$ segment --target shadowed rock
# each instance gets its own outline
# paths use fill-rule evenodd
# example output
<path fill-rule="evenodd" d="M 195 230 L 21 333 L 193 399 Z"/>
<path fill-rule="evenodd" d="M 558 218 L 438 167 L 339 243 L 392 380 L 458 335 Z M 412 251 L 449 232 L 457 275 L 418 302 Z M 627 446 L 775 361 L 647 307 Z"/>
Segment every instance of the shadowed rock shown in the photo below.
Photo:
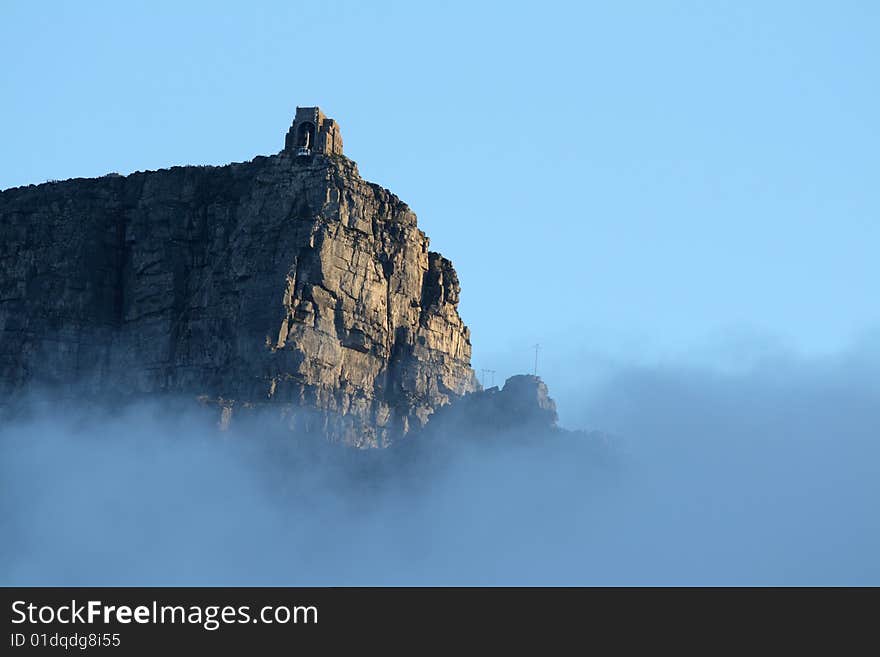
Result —
<path fill-rule="evenodd" d="M 550 398 L 546 384 L 538 377 L 530 375 L 518 375 L 508 378 L 502 389 L 495 387 L 470 393 L 456 400 L 435 413 L 422 433 L 427 436 L 458 435 L 487 436 L 495 433 L 509 435 L 519 434 L 541 435 L 562 431 L 557 428 L 557 415 L 555 402 Z"/>

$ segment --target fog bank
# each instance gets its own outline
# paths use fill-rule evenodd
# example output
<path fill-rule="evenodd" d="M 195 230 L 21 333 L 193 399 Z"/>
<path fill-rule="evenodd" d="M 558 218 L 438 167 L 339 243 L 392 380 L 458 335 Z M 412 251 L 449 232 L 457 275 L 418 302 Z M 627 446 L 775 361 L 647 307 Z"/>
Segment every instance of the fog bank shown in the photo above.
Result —
<path fill-rule="evenodd" d="M 810 361 L 782 354 L 737 373 L 720 373 L 692 366 L 620 367 L 578 406 L 583 424 L 612 434 L 611 446 L 597 451 L 595 440 L 580 435 L 508 442 L 461 435 L 403 459 L 379 452 L 365 454 L 290 446 L 291 437 L 259 417 L 223 434 L 203 412 L 157 403 L 139 404 L 111 413 L 50 404 L 0 429 L 0 583 L 7 585 L 87 585 L 682 584 L 880 584 L 879 462 L 880 392 L 877 349 L 865 344 L 837 357 Z"/>

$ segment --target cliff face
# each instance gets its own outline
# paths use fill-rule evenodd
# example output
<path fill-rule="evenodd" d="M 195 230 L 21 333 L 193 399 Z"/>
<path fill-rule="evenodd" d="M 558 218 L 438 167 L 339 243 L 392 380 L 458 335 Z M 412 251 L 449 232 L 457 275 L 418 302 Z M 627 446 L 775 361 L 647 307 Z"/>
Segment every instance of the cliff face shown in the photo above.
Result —
<path fill-rule="evenodd" d="M 113 395 L 168 393 L 198 396 L 223 408 L 224 421 L 247 407 L 275 407 L 296 430 L 298 424 L 325 431 L 331 440 L 359 446 L 384 446 L 422 424 L 435 409 L 478 387 L 470 363 L 469 332 L 456 312 L 460 288 L 451 262 L 430 250 L 411 210 L 389 191 L 361 179 L 353 162 L 341 156 L 296 157 L 285 152 L 223 167 L 176 167 L 168 170 L 46 184 L 0 191 L 0 395 L 7 400 L 29 390 L 65 386 L 74 394 Z"/>

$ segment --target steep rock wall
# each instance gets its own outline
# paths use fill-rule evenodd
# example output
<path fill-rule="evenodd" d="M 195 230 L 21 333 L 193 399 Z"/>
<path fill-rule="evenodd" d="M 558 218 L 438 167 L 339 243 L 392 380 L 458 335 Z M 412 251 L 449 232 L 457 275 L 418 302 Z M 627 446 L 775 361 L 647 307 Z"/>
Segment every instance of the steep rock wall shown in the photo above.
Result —
<path fill-rule="evenodd" d="M 331 440 L 359 446 L 385 446 L 422 424 L 435 409 L 478 387 L 470 363 L 469 332 L 457 313 L 459 284 L 451 262 L 430 250 L 410 208 L 387 190 L 361 179 L 353 162 L 342 156 L 296 157 L 285 153 L 221 167 L 189 167 L 30 186 L 0 192 L 0 394 L 4 400 L 47 387 L 95 396 L 167 393 L 193 395 L 223 408 L 224 422 L 247 407 L 276 408 L 295 431 L 302 424 L 325 431 Z"/>

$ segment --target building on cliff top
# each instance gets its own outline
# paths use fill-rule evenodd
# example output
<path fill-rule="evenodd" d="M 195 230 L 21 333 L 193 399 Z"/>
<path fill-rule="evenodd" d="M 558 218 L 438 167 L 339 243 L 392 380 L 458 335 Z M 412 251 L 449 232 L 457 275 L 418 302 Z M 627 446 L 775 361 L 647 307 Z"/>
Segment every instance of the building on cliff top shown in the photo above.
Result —
<path fill-rule="evenodd" d="M 328 155 L 341 155 L 343 151 L 341 132 L 338 123 L 332 119 L 325 116 L 319 107 L 297 107 L 294 121 L 286 135 L 284 151 L 299 155 L 323 154 Z"/>

